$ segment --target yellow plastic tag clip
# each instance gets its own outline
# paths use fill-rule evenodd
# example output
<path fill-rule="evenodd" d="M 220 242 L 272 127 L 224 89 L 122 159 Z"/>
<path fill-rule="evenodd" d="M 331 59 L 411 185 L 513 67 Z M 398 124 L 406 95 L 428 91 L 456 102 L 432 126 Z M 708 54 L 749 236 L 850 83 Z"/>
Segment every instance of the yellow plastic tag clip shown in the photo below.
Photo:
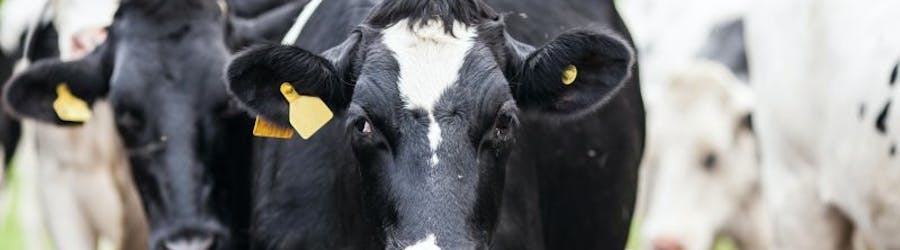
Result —
<path fill-rule="evenodd" d="M 291 125 L 304 140 L 311 138 L 314 134 L 333 118 L 333 113 L 323 101 L 319 97 L 303 95 L 298 94 L 290 83 L 284 82 L 280 88 L 282 94 L 289 103 L 289 120 Z"/>
<path fill-rule="evenodd" d="M 92 115 L 92 112 L 86 102 L 72 94 L 66 83 L 59 83 L 56 88 L 57 97 L 53 103 L 53 108 L 60 120 L 71 122 L 84 122 L 90 119 Z"/>
<path fill-rule="evenodd" d="M 567 86 L 572 84 L 576 80 L 578 72 L 577 68 L 573 65 L 569 65 L 564 68 L 564 70 L 562 74 L 562 83 Z"/>
<path fill-rule="evenodd" d="M 293 137 L 294 133 L 292 129 L 279 126 L 267 121 L 257 115 L 253 130 L 253 135 L 257 137 L 269 138 L 284 139 L 289 139 Z"/>

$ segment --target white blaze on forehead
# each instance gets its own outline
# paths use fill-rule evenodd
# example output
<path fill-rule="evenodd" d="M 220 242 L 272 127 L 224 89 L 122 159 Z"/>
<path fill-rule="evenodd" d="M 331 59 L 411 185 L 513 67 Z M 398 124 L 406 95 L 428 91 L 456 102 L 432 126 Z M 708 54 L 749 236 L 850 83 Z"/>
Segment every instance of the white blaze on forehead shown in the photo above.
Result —
<path fill-rule="evenodd" d="M 403 20 L 383 30 L 383 40 L 387 48 L 392 51 L 399 65 L 400 72 L 398 86 L 401 97 L 405 101 L 407 109 L 419 109 L 427 111 L 430 122 L 428 137 L 429 143 L 432 149 L 432 165 L 436 165 L 438 161 L 436 150 L 441 140 L 441 133 L 440 128 L 434 116 L 434 108 L 442 93 L 456 82 L 468 51 L 472 48 L 476 34 L 475 29 L 458 22 L 453 23 L 452 34 L 447 33 L 442 22 L 435 20 L 428 21 L 424 26 L 415 25 L 410 29 L 407 20 Z"/>
<path fill-rule="evenodd" d="M 441 248 L 437 246 L 436 242 L 436 238 L 433 234 L 429 234 L 426 238 L 409 247 L 405 248 L 405 250 L 440 250 Z"/>
<path fill-rule="evenodd" d="M 437 148 L 440 143 L 441 139 L 441 131 L 439 125 L 433 115 L 434 114 L 429 114 L 430 123 L 429 128 L 428 137 L 432 151 L 432 155 L 431 162 L 432 166 L 436 166 L 438 164 L 439 160 L 436 152 Z"/>

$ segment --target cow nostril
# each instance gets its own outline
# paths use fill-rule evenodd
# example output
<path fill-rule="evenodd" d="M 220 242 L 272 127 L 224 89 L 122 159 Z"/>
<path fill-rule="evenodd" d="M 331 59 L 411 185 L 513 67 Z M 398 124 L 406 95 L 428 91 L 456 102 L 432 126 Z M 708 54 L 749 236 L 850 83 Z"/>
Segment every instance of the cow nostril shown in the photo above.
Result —
<path fill-rule="evenodd" d="M 676 239 L 671 237 L 661 237 L 657 238 L 655 238 L 652 242 L 654 250 L 684 250 L 683 244 Z"/>
<path fill-rule="evenodd" d="M 214 242 L 214 237 L 191 237 L 193 238 L 188 238 L 166 241 L 164 244 L 165 250 L 208 250 L 212 249 Z"/>

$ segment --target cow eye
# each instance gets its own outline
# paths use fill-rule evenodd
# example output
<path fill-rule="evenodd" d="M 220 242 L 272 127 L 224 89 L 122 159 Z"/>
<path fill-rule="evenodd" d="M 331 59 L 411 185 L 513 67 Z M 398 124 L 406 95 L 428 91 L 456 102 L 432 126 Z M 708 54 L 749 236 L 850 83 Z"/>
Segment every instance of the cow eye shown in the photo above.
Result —
<path fill-rule="evenodd" d="M 147 124 L 144 116 L 139 112 L 135 110 L 125 110 L 116 112 L 115 119 L 115 124 L 126 146 L 130 147 L 140 145 L 144 143 Z"/>
<path fill-rule="evenodd" d="M 362 119 L 357 120 L 354 124 L 354 129 L 359 135 L 364 136 L 370 136 L 374 133 L 374 129 L 370 120 L 362 118 L 364 119 Z"/>
<path fill-rule="evenodd" d="M 718 165 L 718 156 L 714 153 L 707 153 L 704 157 L 702 161 L 702 165 L 705 170 L 707 171 L 711 171 L 715 170 Z"/>
<path fill-rule="evenodd" d="M 495 136 L 502 138 L 505 137 L 509 136 L 512 124 L 512 118 L 508 115 L 504 114 L 500 116 L 499 116 L 496 121 L 494 130 Z"/>
<path fill-rule="evenodd" d="M 504 141 L 510 140 L 513 136 L 514 131 L 518 124 L 517 118 L 513 113 L 509 112 L 501 112 L 497 117 L 495 121 L 492 133 L 495 140 Z"/>
<path fill-rule="evenodd" d="M 133 133 L 141 131 L 141 130 L 144 125 L 144 121 L 142 116 L 138 113 L 134 111 L 128 111 L 120 112 L 116 117 L 116 124 L 122 133 Z"/>

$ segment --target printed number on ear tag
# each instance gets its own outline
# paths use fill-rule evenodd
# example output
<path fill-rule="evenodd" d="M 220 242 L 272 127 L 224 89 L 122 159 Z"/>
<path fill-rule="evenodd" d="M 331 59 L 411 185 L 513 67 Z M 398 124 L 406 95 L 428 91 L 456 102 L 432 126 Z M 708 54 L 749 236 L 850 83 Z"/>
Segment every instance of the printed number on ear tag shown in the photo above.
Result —
<path fill-rule="evenodd" d="M 284 139 L 289 139 L 293 137 L 294 133 L 293 129 L 282 127 L 267 121 L 261 117 L 257 116 L 253 130 L 253 135 L 257 137 L 269 138 Z"/>
<path fill-rule="evenodd" d="M 303 95 L 298 94 L 290 83 L 284 82 L 281 86 L 281 91 L 283 95 L 289 103 L 289 120 L 291 125 L 304 140 L 311 138 L 314 134 L 333 118 L 333 114 L 326 104 L 319 97 Z"/>
<path fill-rule="evenodd" d="M 572 84 L 576 80 L 578 72 L 576 67 L 573 65 L 569 65 L 564 68 L 564 70 L 562 74 L 562 83 L 567 86 Z"/>
<path fill-rule="evenodd" d="M 60 120 L 71 122 L 84 122 L 91 118 L 92 113 L 86 102 L 72 94 L 66 83 L 59 83 L 56 88 L 57 97 L 53 103 L 53 108 Z"/>

